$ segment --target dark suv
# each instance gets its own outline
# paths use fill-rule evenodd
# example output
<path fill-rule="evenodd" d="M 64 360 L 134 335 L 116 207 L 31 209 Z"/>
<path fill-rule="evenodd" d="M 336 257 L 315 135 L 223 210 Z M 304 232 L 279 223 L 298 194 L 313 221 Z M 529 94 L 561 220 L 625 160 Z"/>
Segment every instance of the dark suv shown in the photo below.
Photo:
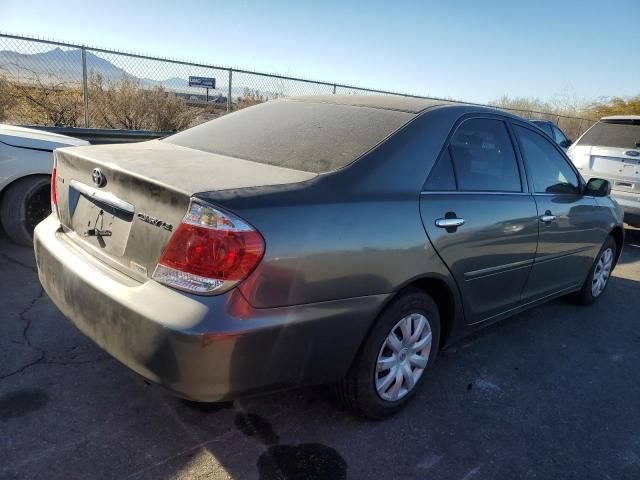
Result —
<path fill-rule="evenodd" d="M 550 136 L 562 149 L 566 152 L 568 148 L 572 143 L 560 128 L 552 122 L 547 120 L 531 120 L 532 123 L 537 126 Z"/>

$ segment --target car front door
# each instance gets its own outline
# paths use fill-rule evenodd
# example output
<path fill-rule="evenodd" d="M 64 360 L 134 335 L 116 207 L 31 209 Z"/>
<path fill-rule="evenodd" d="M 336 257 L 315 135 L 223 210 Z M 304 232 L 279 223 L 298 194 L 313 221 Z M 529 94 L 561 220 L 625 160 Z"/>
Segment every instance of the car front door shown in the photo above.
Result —
<path fill-rule="evenodd" d="M 517 305 L 534 259 L 538 232 L 538 221 L 535 203 L 520 172 L 523 167 L 516 156 L 507 123 L 499 116 L 466 117 L 454 130 L 430 174 L 421 197 L 420 207 L 423 223 L 431 242 L 452 273 L 460 289 L 467 323 L 475 323 L 489 319 Z"/>
<path fill-rule="evenodd" d="M 604 239 L 600 221 L 599 209 L 595 198 L 583 195 L 580 177 L 556 145 L 543 135 L 524 124 L 514 124 L 513 127 L 521 155 L 524 161 L 530 188 L 534 195 L 539 217 L 539 229 L 538 246 L 533 266 L 522 297 L 524 303 L 565 291 L 573 290 L 582 283 L 591 265 L 597 249 Z"/>

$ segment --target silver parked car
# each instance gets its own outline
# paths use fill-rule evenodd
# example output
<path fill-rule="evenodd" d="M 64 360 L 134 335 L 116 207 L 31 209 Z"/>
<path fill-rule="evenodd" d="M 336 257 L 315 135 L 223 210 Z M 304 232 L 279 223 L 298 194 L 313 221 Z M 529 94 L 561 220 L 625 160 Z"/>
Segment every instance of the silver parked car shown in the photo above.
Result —
<path fill-rule="evenodd" d="M 626 221 L 631 225 L 640 227 L 640 115 L 625 115 L 604 117 L 583 134 L 569 150 L 568 154 L 574 164 L 585 177 L 596 176 L 608 179 L 611 184 L 613 197 L 624 207 Z"/>
<path fill-rule="evenodd" d="M 52 152 L 55 148 L 90 144 L 86 141 L 71 137 L 29 128 L 0 124 L 0 221 L 5 232 L 14 242 L 24 245 L 32 245 L 32 237 L 35 226 L 50 214 L 50 183 L 53 160 Z"/>
<path fill-rule="evenodd" d="M 200 401 L 216 401 L 278 389 L 318 383 L 337 383 L 341 399 L 354 411 L 374 419 L 396 412 L 414 395 L 441 347 L 479 328 L 570 292 L 583 304 L 592 303 L 602 296 L 623 244 L 622 211 L 608 195 L 608 182 L 594 178 L 586 184 L 560 148 L 535 126 L 515 116 L 492 109 L 401 97 L 334 95 L 270 101 L 228 115 L 161 140 L 129 145 L 94 146 L 56 150 L 53 184 L 54 213 L 35 229 L 35 250 L 40 279 L 49 297 L 84 333 L 134 371 L 181 396 Z"/>

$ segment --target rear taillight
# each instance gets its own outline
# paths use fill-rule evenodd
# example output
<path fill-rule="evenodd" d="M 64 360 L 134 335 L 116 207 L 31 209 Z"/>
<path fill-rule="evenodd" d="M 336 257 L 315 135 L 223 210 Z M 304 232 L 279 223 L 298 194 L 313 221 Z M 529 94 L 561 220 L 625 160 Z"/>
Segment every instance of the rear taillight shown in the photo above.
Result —
<path fill-rule="evenodd" d="M 262 236 L 251 226 L 237 217 L 192 200 L 189 210 L 171 238 L 160 259 L 153 275 L 154 280 L 185 291 L 204 294 L 221 293 L 228 290 L 245 278 L 259 263 L 264 253 L 265 245 Z"/>
<path fill-rule="evenodd" d="M 51 177 L 50 194 L 51 192 L 51 208 L 53 213 L 57 215 L 57 207 L 58 203 L 57 192 L 57 162 L 54 155 L 52 174 Z"/>

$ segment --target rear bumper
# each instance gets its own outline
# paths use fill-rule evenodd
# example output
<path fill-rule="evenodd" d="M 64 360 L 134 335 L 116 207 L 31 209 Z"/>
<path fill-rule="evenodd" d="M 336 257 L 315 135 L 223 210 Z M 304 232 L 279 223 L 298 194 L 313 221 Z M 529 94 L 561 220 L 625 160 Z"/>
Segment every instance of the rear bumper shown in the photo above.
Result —
<path fill-rule="evenodd" d="M 210 297 L 194 296 L 175 291 L 151 280 L 141 284 L 101 263 L 76 246 L 61 230 L 56 218 L 51 216 L 36 227 L 34 243 L 40 281 L 51 300 L 81 331 L 121 362 L 150 381 L 159 384 L 180 396 L 200 401 L 223 400 L 265 391 L 307 384 L 330 382 L 341 378 L 346 372 L 372 322 L 386 299 L 386 294 L 272 309 L 253 309 L 236 288 L 224 295 Z"/>

